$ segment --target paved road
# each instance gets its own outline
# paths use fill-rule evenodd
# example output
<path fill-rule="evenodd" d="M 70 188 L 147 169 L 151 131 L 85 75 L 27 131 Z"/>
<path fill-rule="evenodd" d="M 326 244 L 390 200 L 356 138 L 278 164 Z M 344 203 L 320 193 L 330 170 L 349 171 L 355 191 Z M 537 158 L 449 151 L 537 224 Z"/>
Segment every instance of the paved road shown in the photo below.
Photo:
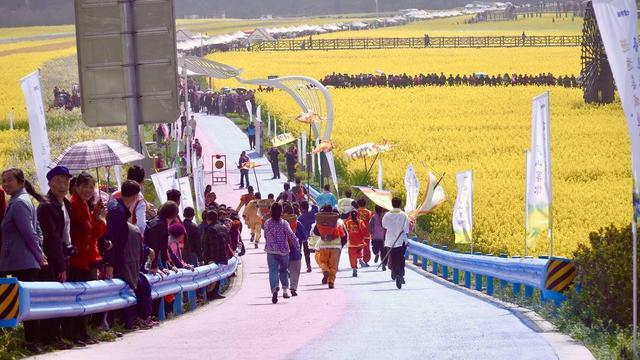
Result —
<path fill-rule="evenodd" d="M 557 359 L 556 353 L 542 335 L 530 329 L 508 311 L 430 280 L 412 271 L 407 271 L 405 287 L 398 291 L 388 272 L 376 271 L 374 267 L 361 269 L 357 278 L 351 277 L 346 251 L 342 256 L 335 290 L 320 284 L 321 275 L 314 261 L 313 273 L 302 273 L 298 298 L 281 299 L 276 306 L 271 303 L 265 254 L 263 250 L 247 247 L 247 253 L 242 259 L 241 275 L 228 298 L 166 322 L 154 330 L 136 332 L 112 343 L 103 343 L 87 348 L 59 352 L 39 357 L 45 359 L 156 359 L 160 358 L 203 359 L 225 358 L 238 359 L 484 359 Z M 198 117 L 198 136 L 203 142 L 205 156 L 222 149 L 234 156 L 247 146 L 246 137 L 224 117 Z M 231 190 L 233 184 L 213 188 L 226 202 L 240 197 L 241 191 Z M 263 179 L 271 177 L 268 170 L 260 173 L 262 191 L 277 192 L 282 183 Z"/>

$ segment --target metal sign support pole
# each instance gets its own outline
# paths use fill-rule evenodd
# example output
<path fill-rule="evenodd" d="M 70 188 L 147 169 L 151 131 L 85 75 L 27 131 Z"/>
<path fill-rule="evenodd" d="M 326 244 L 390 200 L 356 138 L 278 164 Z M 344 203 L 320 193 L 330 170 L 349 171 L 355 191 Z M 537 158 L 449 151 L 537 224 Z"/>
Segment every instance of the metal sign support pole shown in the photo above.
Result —
<path fill-rule="evenodd" d="M 140 114 L 138 99 L 139 95 L 138 91 L 137 72 L 136 46 L 134 34 L 135 30 L 134 19 L 133 0 L 123 0 L 121 3 L 123 14 L 123 48 L 126 59 L 124 66 L 127 67 L 126 77 L 127 87 L 130 92 L 126 95 L 128 104 L 129 114 L 127 123 L 128 141 L 130 147 L 139 152 L 141 151 L 141 147 L 138 126 L 138 121 Z"/>

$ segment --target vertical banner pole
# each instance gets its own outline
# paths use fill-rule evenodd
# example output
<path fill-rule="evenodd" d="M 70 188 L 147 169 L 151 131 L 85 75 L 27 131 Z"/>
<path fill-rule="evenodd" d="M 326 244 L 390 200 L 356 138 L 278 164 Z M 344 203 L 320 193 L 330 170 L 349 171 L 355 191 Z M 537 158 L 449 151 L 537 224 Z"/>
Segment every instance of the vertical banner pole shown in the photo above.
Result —
<path fill-rule="evenodd" d="M 123 18 L 123 48 L 127 64 L 126 87 L 128 91 L 128 96 L 127 100 L 128 110 L 127 129 L 129 146 L 138 152 L 141 152 L 141 147 L 138 128 L 139 108 L 138 98 L 137 65 L 136 52 L 137 52 L 134 34 L 135 30 L 134 19 L 133 0 L 126 0 L 121 2 Z"/>

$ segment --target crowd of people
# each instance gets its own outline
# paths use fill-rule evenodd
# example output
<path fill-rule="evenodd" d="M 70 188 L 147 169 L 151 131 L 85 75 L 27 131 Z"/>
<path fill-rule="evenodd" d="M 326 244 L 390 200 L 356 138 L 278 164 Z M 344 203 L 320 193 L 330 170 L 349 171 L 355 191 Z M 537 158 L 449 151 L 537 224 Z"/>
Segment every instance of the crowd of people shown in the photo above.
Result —
<path fill-rule="evenodd" d="M 321 83 L 326 86 L 331 86 L 339 88 L 380 87 L 403 88 L 417 86 L 529 86 L 533 85 L 540 86 L 556 86 L 568 88 L 580 88 L 580 81 L 573 75 L 562 75 L 556 76 L 550 73 L 533 75 L 529 74 L 501 74 L 491 75 L 480 73 L 476 73 L 468 75 L 452 74 L 446 75 L 442 73 L 438 74 L 434 73 L 414 75 L 401 74 L 397 75 L 389 74 L 353 74 L 333 73 L 321 79 Z"/>
<path fill-rule="evenodd" d="M 120 336 L 112 327 L 117 319 L 127 330 L 148 329 L 158 324 L 152 315 L 159 313 L 160 299 L 152 301 L 150 285 L 145 274 L 167 275 L 180 269 L 192 270 L 197 266 L 208 264 L 226 264 L 243 246 L 240 237 L 242 224 L 236 210 L 215 202 L 216 196 L 208 186 L 206 196 L 207 210 L 202 213 L 203 223 L 196 224 L 194 208 L 186 207 L 180 217 L 179 210 L 181 195 L 178 190 L 168 190 L 167 200 L 158 210 L 146 201 L 141 191 L 146 172 L 140 167 L 134 165 L 128 169 L 127 176 L 119 191 L 109 195 L 96 189 L 96 179 L 85 171 L 73 177 L 65 166 L 56 166 L 46 174 L 50 191 L 44 195 L 38 193 L 20 169 L 12 168 L 2 172 L 2 189 L 0 193 L 1 238 L 0 245 L 0 277 L 11 276 L 23 281 L 77 282 L 116 278 L 125 281 L 134 292 L 137 300 L 137 305 L 119 311 L 83 316 L 32 321 L 24 321 L 24 334 L 27 348 L 34 353 L 40 353 L 44 345 L 60 349 L 85 346 L 96 342 L 88 330 L 89 324 L 113 331 Z M 223 298 L 219 291 L 220 285 L 217 281 L 208 290 L 210 299 Z M 166 296 L 166 312 L 171 312 L 174 296 Z M 11 197 L 7 205 L 5 194 Z"/>
<path fill-rule="evenodd" d="M 303 254 L 306 266 L 306 272 L 312 272 L 311 257 L 312 253 L 322 272 L 321 283 L 334 289 L 339 261 L 343 248 L 346 246 L 353 278 L 358 276 L 358 268 L 369 267 L 373 251 L 374 262 L 379 263 L 383 270 L 391 268 L 391 278 L 399 289 L 405 284 L 404 274 L 404 255 L 408 242 L 408 235 L 413 225 L 406 213 L 401 210 L 401 202 L 399 198 L 392 198 L 393 209 L 388 211 L 376 204 L 374 213 L 368 209 L 368 200 L 363 197 L 353 200 L 351 191 L 345 191 L 344 198 L 338 199 L 331 191 L 329 185 L 325 185 L 322 193 L 314 199 L 308 196 L 307 190 L 301 183 L 301 179 L 296 177 L 293 188 L 288 181 L 283 186 L 283 190 L 277 197 L 269 193 L 265 200 L 260 192 L 254 193 L 252 186 L 241 198 L 237 210 L 244 208 L 242 216 L 251 234 L 250 240 L 256 248 L 264 235 L 269 273 L 269 282 L 273 304 L 277 303 L 281 289 L 283 299 L 298 295 L 298 286 Z"/>
<path fill-rule="evenodd" d="M 60 89 L 56 85 L 53 90 L 53 100 L 52 107 L 57 108 L 63 108 L 69 111 L 73 110 L 73 108 L 81 106 L 80 90 L 78 85 L 74 85 L 71 89 L 71 93 L 64 89 Z"/>
<path fill-rule="evenodd" d="M 201 88 L 200 84 L 189 77 L 187 86 L 191 108 L 194 113 L 205 113 L 209 115 L 223 115 L 230 112 L 234 112 L 241 115 L 247 112 L 245 102 L 250 101 L 255 109 L 256 106 L 255 101 L 255 91 L 241 88 L 230 89 L 226 88 L 219 91 L 214 91 L 210 89 L 205 89 Z M 180 83 L 179 90 L 180 102 L 184 103 L 185 97 L 184 84 Z"/>

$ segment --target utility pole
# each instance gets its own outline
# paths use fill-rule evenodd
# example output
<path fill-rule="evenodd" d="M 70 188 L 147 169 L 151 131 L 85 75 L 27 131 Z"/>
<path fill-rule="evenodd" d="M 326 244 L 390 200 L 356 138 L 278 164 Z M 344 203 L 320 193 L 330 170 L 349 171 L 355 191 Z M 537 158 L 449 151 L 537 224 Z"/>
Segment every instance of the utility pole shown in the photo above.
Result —
<path fill-rule="evenodd" d="M 379 17 L 379 0 L 375 0 L 375 7 L 376 17 Z"/>
<path fill-rule="evenodd" d="M 129 146 L 138 152 L 141 152 L 141 147 L 138 124 L 140 113 L 138 100 L 139 94 L 138 90 L 137 71 L 136 46 L 134 34 L 135 32 L 134 17 L 133 0 L 124 0 L 120 2 L 122 9 L 123 19 L 122 26 L 123 24 L 122 34 L 124 35 L 123 48 L 126 59 L 125 64 L 127 71 L 126 81 L 129 94 L 126 94 L 128 105 L 129 114 L 127 124 L 128 140 Z"/>

